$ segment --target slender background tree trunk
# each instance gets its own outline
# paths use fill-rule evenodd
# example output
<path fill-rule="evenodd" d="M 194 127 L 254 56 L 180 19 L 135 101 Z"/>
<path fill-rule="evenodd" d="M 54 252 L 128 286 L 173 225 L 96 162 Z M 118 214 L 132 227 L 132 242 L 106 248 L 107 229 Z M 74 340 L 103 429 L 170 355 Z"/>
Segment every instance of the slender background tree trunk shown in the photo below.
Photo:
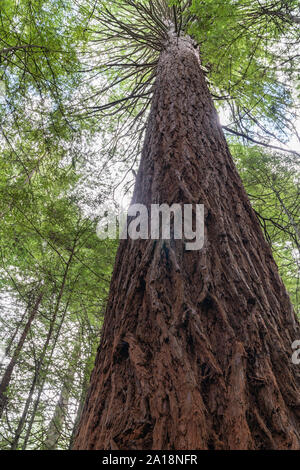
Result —
<path fill-rule="evenodd" d="M 15 366 L 17 362 L 25 341 L 30 330 L 31 325 L 38 312 L 39 306 L 41 302 L 43 297 L 43 293 L 42 292 L 37 295 L 36 301 L 33 307 L 29 311 L 29 316 L 26 323 L 17 345 L 12 357 L 3 375 L 0 385 L 0 419 L 2 415 L 6 405 L 7 405 L 7 397 L 6 395 Z"/>
<path fill-rule="evenodd" d="M 42 367 L 43 367 L 49 344 L 52 338 L 56 322 L 57 317 L 65 288 L 68 273 L 73 258 L 77 240 L 77 237 L 74 241 L 69 258 L 66 264 L 62 281 L 56 300 L 53 313 L 49 325 L 49 327 L 45 342 L 39 358 L 35 367 L 35 371 L 27 399 L 15 433 L 14 439 L 11 446 L 11 450 L 17 449 L 21 435 L 25 425 L 29 409 L 33 400 L 34 393 L 39 380 Z M 34 407 L 32 418 L 34 419 L 39 402 L 43 387 L 43 381 L 36 401 Z M 33 422 L 31 419 L 29 424 L 31 432 L 31 429 Z M 61 324 L 61 327 L 65 316 L 63 315 L 60 326 Z M 27 444 L 28 437 L 27 433 L 25 441 Z M 57 342 L 58 336 L 56 336 L 55 343 Z M 66 309 L 64 313 L 66 313 Z"/>
<path fill-rule="evenodd" d="M 271 254 L 232 160 L 200 66 L 198 53 L 189 39 L 171 37 L 160 57 L 154 94 L 140 167 L 137 177 L 133 201 L 149 206 L 153 203 L 203 203 L 205 207 L 205 244 L 201 251 L 186 251 L 183 240 L 121 240 L 115 264 L 101 342 L 74 448 L 82 449 L 300 449 L 300 433 L 299 367 L 291 363 L 291 343 L 300 337 L 299 325 Z"/>
<path fill-rule="evenodd" d="M 89 385 L 90 371 L 90 364 L 88 360 L 87 359 L 83 373 L 83 376 L 81 386 L 81 392 L 79 400 L 78 405 L 76 416 L 69 445 L 69 449 L 70 451 L 73 447 L 75 438 L 77 433 L 80 420 L 83 411 Z"/>
<path fill-rule="evenodd" d="M 38 386 L 36 391 L 36 397 L 33 404 L 32 408 L 30 412 L 30 418 L 29 418 L 25 436 L 22 445 L 22 450 L 26 450 L 30 439 L 34 422 L 35 421 L 41 398 L 48 375 L 49 371 L 49 367 L 51 363 L 57 344 L 66 315 L 69 303 L 70 296 L 65 306 L 61 317 L 59 323 L 54 339 L 49 356 L 48 355 L 46 367 L 43 371 L 43 375 L 42 380 L 37 381 Z"/>
<path fill-rule="evenodd" d="M 79 332 L 75 340 L 74 350 L 72 352 L 70 359 L 69 366 L 64 377 L 62 387 L 59 398 L 57 403 L 51 420 L 49 424 L 48 430 L 45 442 L 43 446 L 44 450 L 54 450 L 57 448 L 64 424 L 68 411 L 69 401 L 76 371 L 77 362 L 80 356 L 81 344 L 81 337 Z"/>

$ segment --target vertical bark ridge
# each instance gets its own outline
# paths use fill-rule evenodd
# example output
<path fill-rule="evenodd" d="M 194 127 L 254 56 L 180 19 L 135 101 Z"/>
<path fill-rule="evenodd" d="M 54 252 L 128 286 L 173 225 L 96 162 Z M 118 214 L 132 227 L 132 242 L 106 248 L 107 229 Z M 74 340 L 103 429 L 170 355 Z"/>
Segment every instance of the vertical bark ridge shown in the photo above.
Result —
<path fill-rule="evenodd" d="M 230 154 L 200 66 L 199 55 L 189 38 L 171 38 L 160 56 L 155 89 L 133 201 L 149 206 L 153 203 L 203 203 L 205 207 L 205 245 L 200 251 L 186 251 L 182 240 L 122 240 L 117 254 L 101 341 L 88 395 L 75 444 L 76 449 L 300 449 L 300 429 L 299 368 L 291 363 L 291 343 L 300 336 L 299 325 L 269 247 L 264 238 Z"/>

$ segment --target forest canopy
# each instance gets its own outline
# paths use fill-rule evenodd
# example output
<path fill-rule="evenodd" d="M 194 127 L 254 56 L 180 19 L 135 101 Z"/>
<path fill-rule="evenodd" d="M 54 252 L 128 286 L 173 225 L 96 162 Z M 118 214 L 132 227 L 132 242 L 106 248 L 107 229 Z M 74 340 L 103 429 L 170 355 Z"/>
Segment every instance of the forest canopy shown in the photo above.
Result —
<path fill-rule="evenodd" d="M 104 201 L 114 210 L 128 206 L 131 198 L 150 109 L 159 57 L 170 24 L 175 25 L 177 36 L 189 34 L 200 54 L 201 65 L 232 155 L 266 239 L 270 245 L 281 275 L 296 312 L 300 314 L 299 158 L 300 154 L 299 62 L 300 16 L 299 2 L 292 0 L 229 0 L 153 1 L 107 0 L 2 0 L 0 7 L 0 362 L 0 449 L 69 449 L 72 445 L 85 398 L 99 340 L 118 240 L 99 240 L 95 229 L 101 218 L 99 208 Z"/>

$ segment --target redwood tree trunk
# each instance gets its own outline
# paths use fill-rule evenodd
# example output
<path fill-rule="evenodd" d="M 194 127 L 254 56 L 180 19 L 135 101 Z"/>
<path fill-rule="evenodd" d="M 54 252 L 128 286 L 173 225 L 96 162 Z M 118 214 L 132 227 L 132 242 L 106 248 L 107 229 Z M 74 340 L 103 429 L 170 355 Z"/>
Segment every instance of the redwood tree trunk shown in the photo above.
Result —
<path fill-rule="evenodd" d="M 75 444 L 76 449 L 300 449 L 300 433 L 299 367 L 291 362 L 291 343 L 300 337 L 299 325 L 277 268 L 246 194 L 230 154 L 200 66 L 198 53 L 188 38 L 172 38 L 160 56 L 154 94 L 139 172 L 137 177 L 133 201 L 147 205 L 154 203 L 203 203 L 205 207 L 205 245 L 200 251 L 186 251 L 183 240 L 121 240 L 116 260 L 101 341 L 88 395 Z"/>

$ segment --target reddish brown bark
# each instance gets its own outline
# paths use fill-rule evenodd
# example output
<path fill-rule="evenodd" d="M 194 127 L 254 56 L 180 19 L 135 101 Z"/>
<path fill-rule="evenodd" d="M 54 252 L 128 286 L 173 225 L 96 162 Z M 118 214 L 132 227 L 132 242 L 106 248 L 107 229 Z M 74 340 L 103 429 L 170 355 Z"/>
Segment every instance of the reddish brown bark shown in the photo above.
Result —
<path fill-rule="evenodd" d="M 113 275 L 101 342 L 98 352 L 89 392 L 75 443 L 76 449 L 300 449 L 300 426 L 299 367 L 291 363 L 291 343 L 300 337 L 299 326 L 270 250 L 263 236 L 231 157 L 199 63 L 198 54 L 188 39 L 172 39 L 160 57 L 154 96 L 133 201 L 141 203 L 203 203 L 205 207 L 205 245 L 201 251 L 186 251 L 182 241 L 125 240 L 120 243 Z"/>

